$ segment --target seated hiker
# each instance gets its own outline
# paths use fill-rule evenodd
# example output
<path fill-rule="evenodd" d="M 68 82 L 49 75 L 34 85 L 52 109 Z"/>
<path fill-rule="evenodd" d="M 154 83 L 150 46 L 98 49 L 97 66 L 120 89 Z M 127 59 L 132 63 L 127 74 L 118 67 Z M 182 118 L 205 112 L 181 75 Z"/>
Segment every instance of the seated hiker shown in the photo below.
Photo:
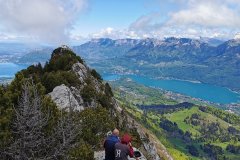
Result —
<path fill-rule="evenodd" d="M 128 156 L 132 157 L 134 156 L 134 152 L 131 144 L 131 137 L 127 134 L 126 134 L 121 138 L 121 142 L 116 143 L 115 146 L 115 160 L 128 160 Z"/>
<path fill-rule="evenodd" d="M 115 152 L 114 154 L 115 148 L 115 144 L 119 142 L 120 142 L 120 140 L 118 136 L 119 136 L 119 131 L 118 129 L 114 129 L 112 132 L 112 134 L 107 137 L 104 143 L 105 153 L 105 160 L 114 160 L 115 158 Z"/>

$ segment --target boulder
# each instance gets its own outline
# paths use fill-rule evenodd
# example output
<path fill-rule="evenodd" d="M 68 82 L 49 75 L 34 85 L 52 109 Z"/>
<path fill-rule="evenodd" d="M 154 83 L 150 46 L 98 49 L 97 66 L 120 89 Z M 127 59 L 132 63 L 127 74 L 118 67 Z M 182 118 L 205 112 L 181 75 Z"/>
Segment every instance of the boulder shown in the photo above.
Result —
<path fill-rule="evenodd" d="M 70 89 L 70 88 L 63 84 L 62 85 L 55 87 L 51 93 L 49 93 L 49 94 L 51 98 L 56 104 L 59 108 L 69 110 L 70 106 L 71 107 L 75 110 L 76 110 L 80 111 L 84 109 L 83 105 L 78 103 L 82 100 L 79 99 L 77 100 L 74 95 Z"/>

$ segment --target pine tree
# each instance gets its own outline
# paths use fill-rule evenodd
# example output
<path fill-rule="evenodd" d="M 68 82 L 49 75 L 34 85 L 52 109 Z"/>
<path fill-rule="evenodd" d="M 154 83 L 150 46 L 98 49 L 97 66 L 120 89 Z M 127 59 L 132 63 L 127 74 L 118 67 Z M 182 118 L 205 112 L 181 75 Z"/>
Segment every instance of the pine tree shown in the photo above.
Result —
<path fill-rule="evenodd" d="M 50 121 L 50 112 L 42 112 L 42 108 L 41 99 L 37 91 L 36 86 L 30 83 L 25 83 L 22 88 L 23 88 L 23 92 L 17 107 L 14 107 L 15 113 L 12 124 L 12 133 L 13 137 L 11 141 L 10 145 L 0 150 L 0 159 L 28 160 L 31 159 L 69 159 L 69 151 L 74 148 L 78 145 L 77 136 L 79 136 L 81 131 L 80 123 L 74 120 L 74 114 L 73 109 L 70 104 L 68 112 L 60 112 L 62 113 L 56 125 L 52 127 L 52 132 L 48 133 L 46 130 L 47 126 Z"/>
<path fill-rule="evenodd" d="M 13 134 L 14 136 L 12 142 L 9 147 L 6 148 L 4 152 L 5 156 L 6 156 L 13 159 L 22 159 L 20 160 L 30 159 L 36 157 L 38 157 L 41 153 L 44 143 L 44 136 L 43 129 L 47 124 L 48 118 L 41 111 L 41 101 L 39 97 L 35 88 L 33 88 L 33 93 L 31 93 L 30 89 L 30 85 L 31 84 L 27 83 L 23 85 L 23 92 L 18 106 L 14 108 L 15 110 L 15 117 L 12 124 Z M 33 94 L 33 96 L 30 95 Z"/>

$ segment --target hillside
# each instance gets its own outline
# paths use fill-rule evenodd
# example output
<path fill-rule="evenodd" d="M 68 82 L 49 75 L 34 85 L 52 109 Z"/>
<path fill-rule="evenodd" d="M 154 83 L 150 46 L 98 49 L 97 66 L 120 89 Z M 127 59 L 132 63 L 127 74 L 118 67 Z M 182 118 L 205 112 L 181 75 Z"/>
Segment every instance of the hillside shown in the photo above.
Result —
<path fill-rule="evenodd" d="M 29 64 L 27 65 L 37 64 L 39 62 L 43 64 L 44 63 L 49 60 L 50 60 L 51 56 L 51 51 L 52 53 L 53 49 L 49 47 L 42 47 L 42 48 L 31 50 L 27 52 L 27 53 L 23 55 L 18 59 L 17 60 L 16 62 L 18 63 Z"/>
<path fill-rule="evenodd" d="M 171 99 L 163 92 L 159 90 L 145 87 L 127 79 L 121 79 L 121 80 L 110 82 L 114 89 L 115 97 L 124 104 L 125 108 L 130 115 L 149 130 L 151 135 L 155 135 L 161 142 L 165 146 L 167 150 L 174 159 L 227 159 L 234 160 L 240 158 L 240 141 L 239 137 L 240 131 L 240 117 L 222 110 L 209 106 L 203 105 L 198 105 L 186 102 L 182 103 Z"/>
<path fill-rule="evenodd" d="M 43 67 L 41 64 L 33 65 L 17 73 L 14 80 L 9 85 L 0 87 L 0 156 L 1 159 L 18 159 L 20 157 L 24 159 L 38 158 L 43 159 L 83 159 L 90 160 L 94 159 L 94 152 L 103 149 L 102 143 L 106 137 L 107 133 L 116 127 L 120 129 L 121 134 L 128 132 L 133 138 L 133 144 L 136 148 L 140 148 L 148 159 L 159 159 L 158 152 L 154 150 L 148 153 L 147 148 L 155 148 L 155 144 L 147 138 L 144 131 L 142 131 L 141 126 L 134 125 L 134 121 L 128 118 L 128 116 L 121 108 L 114 98 L 109 84 L 104 82 L 101 77 L 95 70 L 88 67 L 82 58 L 76 55 L 68 46 L 63 46 L 56 49 L 52 52 L 50 60 Z"/>

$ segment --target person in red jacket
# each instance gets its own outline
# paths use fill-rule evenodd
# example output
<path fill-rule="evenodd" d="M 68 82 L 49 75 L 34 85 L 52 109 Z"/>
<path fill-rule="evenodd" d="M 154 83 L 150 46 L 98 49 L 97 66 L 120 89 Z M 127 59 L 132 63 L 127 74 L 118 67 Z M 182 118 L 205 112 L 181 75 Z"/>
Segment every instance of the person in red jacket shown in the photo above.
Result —
<path fill-rule="evenodd" d="M 128 160 L 128 156 L 133 157 L 134 155 L 134 153 L 131 142 L 132 141 L 130 136 L 127 134 L 126 134 L 121 138 L 121 142 L 115 144 L 115 160 Z"/>

